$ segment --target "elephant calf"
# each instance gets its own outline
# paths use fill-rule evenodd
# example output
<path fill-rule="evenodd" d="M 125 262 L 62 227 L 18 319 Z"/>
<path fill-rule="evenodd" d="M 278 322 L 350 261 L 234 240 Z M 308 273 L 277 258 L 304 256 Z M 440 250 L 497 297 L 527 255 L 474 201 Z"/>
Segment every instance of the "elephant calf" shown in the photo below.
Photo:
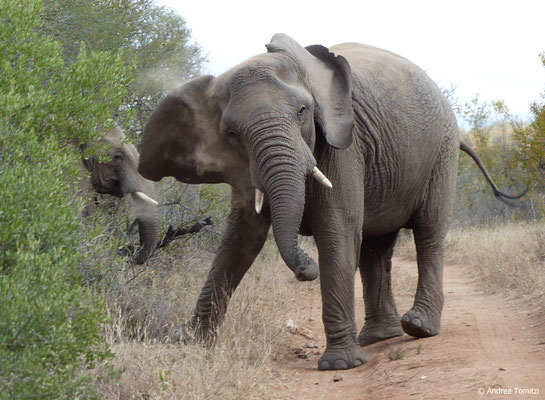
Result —
<path fill-rule="evenodd" d="M 104 135 L 104 142 L 109 144 L 108 155 L 100 155 L 96 154 L 89 158 L 83 160 L 83 165 L 90 174 L 90 182 L 84 183 L 97 193 L 112 195 L 121 198 L 129 194 L 136 213 L 141 245 L 135 256 L 135 261 L 139 264 L 144 263 L 156 248 L 158 232 L 158 220 L 157 203 L 154 199 L 155 193 L 154 183 L 146 179 L 138 173 L 137 168 L 139 160 L 139 154 L 134 145 L 125 141 L 125 136 L 119 126 L 116 126 Z M 100 162 L 98 158 L 104 158 L 108 161 Z M 89 146 L 84 145 L 82 150 Z"/>
<path fill-rule="evenodd" d="M 298 245 L 298 232 L 313 235 L 319 252 L 319 271 L 327 346 L 318 363 L 321 370 L 354 368 L 368 361 L 361 346 L 407 333 L 415 337 L 427 337 L 439 334 L 443 300 L 443 257 L 445 237 L 454 199 L 460 143 L 456 118 L 447 100 L 433 81 L 419 68 L 404 58 L 384 50 L 356 43 L 346 43 L 327 48 L 317 45 L 304 48 L 285 34 L 276 34 L 267 46 L 268 53 L 258 55 L 217 77 L 201 76 L 174 90 L 156 107 L 145 128 L 139 170 L 144 177 L 157 181 L 166 176 L 173 176 L 185 183 L 229 183 L 232 187 L 232 207 L 225 232 L 192 317 L 185 327 L 199 340 L 209 341 L 224 315 L 229 298 L 265 243 L 270 224 L 282 258 L 300 280 L 314 279 L 318 274 L 318 265 Z M 401 228 L 413 229 L 416 244 L 419 276 L 414 306 L 400 318 L 391 288 L 391 260 L 395 242 Z M 354 275 L 358 266 L 363 280 L 365 307 L 365 324 L 358 336 L 354 313 Z"/>

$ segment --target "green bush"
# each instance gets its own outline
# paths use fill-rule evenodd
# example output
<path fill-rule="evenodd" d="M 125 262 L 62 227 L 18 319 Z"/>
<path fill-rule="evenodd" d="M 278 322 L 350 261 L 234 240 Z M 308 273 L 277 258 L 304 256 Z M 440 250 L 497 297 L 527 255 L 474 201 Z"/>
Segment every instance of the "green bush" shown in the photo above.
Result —
<path fill-rule="evenodd" d="M 50 38 L 39 34 L 41 2 L 36 0 L 5 0 L 0 3 L 0 188 L 0 355 L 0 399 L 59 399 L 94 398 L 93 378 L 89 371 L 112 356 L 101 336 L 102 325 L 106 320 L 103 302 L 84 284 L 79 266 L 87 259 L 85 247 L 93 233 L 85 229 L 80 217 L 81 204 L 74 199 L 73 188 L 76 183 L 78 156 L 70 152 L 67 143 L 71 141 L 81 142 L 99 137 L 96 127 L 111 117 L 125 96 L 124 87 L 130 79 L 130 69 L 124 65 L 120 54 L 102 53 L 87 54 L 83 47 L 74 63 L 65 64 L 62 58 L 62 46 Z"/>
<path fill-rule="evenodd" d="M 469 144 L 478 154 L 500 191 L 510 194 L 518 194 L 524 191 L 527 184 L 528 172 L 519 165 L 512 162 L 516 154 L 516 145 L 513 139 L 513 118 L 502 101 L 490 102 L 482 102 L 477 95 L 469 101 L 457 107 L 459 118 L 464 121 L 469 130 L 460 132 L 462 140 Z M 466 226 L 481 225 L 492 225 L 499 222 L 534 219 L 531 200 L 528 195 L 519 200 L 513 201 L 516 207 L 509 206 L 500 201 L 493 195 L 493 191 L 474 161 L 466 154 L 460 151 L 456 197 L 454 207 L 454 224 Z"/>

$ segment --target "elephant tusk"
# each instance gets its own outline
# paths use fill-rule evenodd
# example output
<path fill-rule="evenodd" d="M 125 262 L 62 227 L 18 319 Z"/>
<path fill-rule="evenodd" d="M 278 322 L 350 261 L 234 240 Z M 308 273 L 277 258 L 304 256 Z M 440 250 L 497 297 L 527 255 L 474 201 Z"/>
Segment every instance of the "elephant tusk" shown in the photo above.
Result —
<path fill-rule="evenodd" d="M 158 205 L 159 203 L 144 193 L 140 191 L 136 191 L 132 193 L 135 197 L 137 197 L 146 202 L 154 205 Z"/>
<path fill-rule="evenodd" d="M 257 214 L 260 214 L 263 208 L 264 197 L 264 193 L 260 190 L 259 189 L 255 189 L 255 209 Z"/>
<path fill-rule="evenodd" d="M 313 177 L 324 186 L 328 188 L 332 189 L 332 184 L 328 178 L 316 167 L 315 166 L 312 172 Z"/>

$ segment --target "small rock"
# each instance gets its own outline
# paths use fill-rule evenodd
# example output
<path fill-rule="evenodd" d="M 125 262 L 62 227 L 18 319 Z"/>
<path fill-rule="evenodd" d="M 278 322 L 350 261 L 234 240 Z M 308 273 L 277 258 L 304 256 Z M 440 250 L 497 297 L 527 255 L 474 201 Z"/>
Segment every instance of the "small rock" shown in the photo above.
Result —
<path fill-rule="evenodd" d="M 343 376 L 341 374 L 337 373 L 336 373 L 333 378 L 333 382 L 338 382 L 343 380 Z"/>
<path fill-rule="evenodd" d="M 304 359 L 308 359 L 309 357 L 309 355 L 304 348 L 300 347 L 296 347 L 298 348 L 293 348 L 294 353 L 296 354 L 298 358 Z"/>
<path fill-rule="evenodd" d="M 313 342 L 309 341 L 307 343 L 306 341 L 305 347 L 307 348 L 314 349 L 318 348 L 318 345 Z"/>
<path fill-rule="evenodd" d="M 500 369 L 499 367 L 499 371 L 507 371 L 505 369 L 501 367 Z"/>
<path fill-rule="evenodd" d="M 297 328 L 293 320 L 289 319 L 286 323 L 286 326 L 288 331 L 293 334 L 297 333 Z"/>
<path fill-rule="evenodd" d="M 307 339 L 311 340 L 313 339 L 313 335 L 311 330 L 304 328 L 297 328 L 297 333 Z"/>
<path fill-rule="evenodd" d="M 428 378 L 426 377 L 428 376 L 423 375 L 419 378 L 423 380 Z"/>

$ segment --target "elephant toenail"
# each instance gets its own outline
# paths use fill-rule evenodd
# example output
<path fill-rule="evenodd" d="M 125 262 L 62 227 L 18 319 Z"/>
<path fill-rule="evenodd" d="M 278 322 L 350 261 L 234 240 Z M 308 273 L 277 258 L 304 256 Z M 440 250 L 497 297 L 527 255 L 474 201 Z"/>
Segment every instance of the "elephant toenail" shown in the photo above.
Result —
<path fill-rule="evenodd" d="M 334 364 L 334 369 L 348 369 L 348 367 L 347 363 L 343 360 L 336 360 Z"/>
<path fill-rule="evenodd" d="M 363 364 L 361 360 L 355 360 L 354 365 L 354 367 L 357 367 Z"/>
<path fill-rule="evenodd" d="M 321 370 L 327 370 L 331 369 L 330 367 L 330 363 L 328 361 L 324 361 L 320 363 L 319 368 Z"/>
<path fill-rule="evenodd" d="M 402 321 L 409 322 L 410 319 L 408 315 L 404 315 L 402 318 Z"/>
<path fill-rule="evenodd" d="M 412 324 L 418 327 L 422 327 L 422 323 L 420 319 L 416 318 L 412 320 Z"/>

